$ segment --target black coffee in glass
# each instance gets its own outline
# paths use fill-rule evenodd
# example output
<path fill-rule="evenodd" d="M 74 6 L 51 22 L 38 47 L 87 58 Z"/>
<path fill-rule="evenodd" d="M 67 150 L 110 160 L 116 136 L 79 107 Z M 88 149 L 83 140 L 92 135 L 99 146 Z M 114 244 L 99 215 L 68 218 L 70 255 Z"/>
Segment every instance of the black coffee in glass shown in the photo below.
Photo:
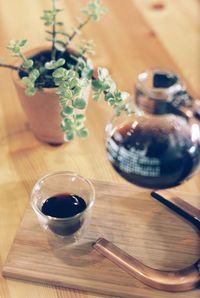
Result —
<path fill-rule="evenodd" d="M 74 233 L 80 229 L 83 221 L 81 216 L 79 216 L 87 207 L 86 203 L 84 199 L 77 195 L 73 194 L 63 193 L 65 194 L 58 194 L 46 199 L 41 208 L 42 213 L 46 215 L 51 217 L 48 224 L 49 228 L 55 233 L 63 236 L 70 235 Z"/>

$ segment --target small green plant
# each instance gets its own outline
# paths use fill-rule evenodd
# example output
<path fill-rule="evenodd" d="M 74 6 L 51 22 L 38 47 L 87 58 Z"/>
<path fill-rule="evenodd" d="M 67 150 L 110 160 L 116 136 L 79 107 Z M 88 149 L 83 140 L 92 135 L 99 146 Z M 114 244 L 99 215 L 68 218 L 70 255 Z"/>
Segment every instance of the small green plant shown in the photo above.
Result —
<path fill-rule="evenodd" d="M 118 115 L 123 110 L 128 111 L 128 107 L 124 102 L 129 93 L 120 91 L 113 80 L 110 76 L 108 70 L 104 68 L 98 68 L 94 73 L 93 65 L 86 55 L 93 54 L 93 42 L 90 40 L 82 40 L 77 47 L 76 54 L 72 53 L 69 47 L 78 33 L 79 35 L 83 27 L 91 21 L 98 21 L 102 15 L 106 14 L 106 8 L 104 8 L 99 0 L 89 1 L 85 7 L 81 10 L 82 16 L 77 18 L 78 24 L 70 33 L 65 31 L 63 22 L 57 20 L 58 16 L 62 11 L 62 9 L 58 9 L 56 5 L 58 0 L 51 0 L 53 7 L 49 10 L 44 10 L 42 17 L 48 38 L 46 38 L 51 44 L 51 48 L 50 57 L 35 57 L 27 58 L 23 55 L 22 48 L 27 44 L 27 39 L 11 41 L 7 47 L 13 56 L 21 58 L 22 64 L 18 67 L 8 64 L 0 63 L 0 67 L 7 67 L 18 71 L 20 77 L 26 88 L 26 94 L 31 97 L 38 91 L 42 91 L 43 88 L 53 87 L 58 95 L 61 111 L 61 115 L 62 119 L 61 128 L 65 135 L 66 140 L 72 140 L 76 134 L 82 138 L 88 137 L 88 129 L 84 126 L 85 116 L 82 112 L 86 106 L 86 101 L 81 95 L 82 88 L 91 85 L 93 90 L 93 98 L 96 102 L 102 94 L 106 102 L 116 110 Z"/>

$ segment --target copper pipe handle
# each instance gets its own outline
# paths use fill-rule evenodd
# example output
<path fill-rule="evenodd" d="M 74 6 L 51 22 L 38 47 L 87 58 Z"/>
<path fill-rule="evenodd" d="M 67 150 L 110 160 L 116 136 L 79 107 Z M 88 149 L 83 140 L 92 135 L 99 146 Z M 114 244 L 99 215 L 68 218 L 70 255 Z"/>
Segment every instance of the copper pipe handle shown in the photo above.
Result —
<path fill-rule="evenodd" d="M 176 292 L 186 291 L 194 289 L 200 287 L 200 259 L 190 266 L 187 267 L 180 270 L 172 271 L 164 271 L 152 268 L 142 263 L 133 257 L 129 255 L 114 244 L 103 238 L 99 238 L 93 246 L 100 253 L 120 267 L 125 271 L 148 286 L 161 290 Z M 165 190 L 161 190 L 152 192 L 152 196 L 178 213 L 191 222 L 199 229 L 200 227 L 200 210 L 178 197 Z"/>
<path fill-rule="evenodd" d="M 200 259 L 194 264 L 190 266 L 180 270 L 174 271 L 163 271 L 152 268 L 142 263 L 122 250 L 114 244 L 103 238 L 99 238 L 93 246 L 99 252 L 118 266 L 131 275 L 145 284 L 156 289 L 174 292 L 186 291 L 194 289 L 200 286 Z"/>

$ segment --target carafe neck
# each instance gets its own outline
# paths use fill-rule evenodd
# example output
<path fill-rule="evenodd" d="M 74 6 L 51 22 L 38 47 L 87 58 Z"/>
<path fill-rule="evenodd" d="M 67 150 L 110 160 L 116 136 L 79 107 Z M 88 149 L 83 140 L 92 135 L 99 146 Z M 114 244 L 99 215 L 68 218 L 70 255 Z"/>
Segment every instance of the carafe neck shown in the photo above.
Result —
<path fill-rule="evenodd" d="M 195 118 L 200 121 L 200 103 L 198 100 L 194 100 L 191 95 L 187 92 L 186 88 L 183 82 L 178 75 L 172 72 L 167 71 L 163 70 L 148 70 L 139 74 L 135 87 L 135 102 L 138 108 L 144 112 L 149 114 L 160 115 L 172 113 L 187 118 Z"/>

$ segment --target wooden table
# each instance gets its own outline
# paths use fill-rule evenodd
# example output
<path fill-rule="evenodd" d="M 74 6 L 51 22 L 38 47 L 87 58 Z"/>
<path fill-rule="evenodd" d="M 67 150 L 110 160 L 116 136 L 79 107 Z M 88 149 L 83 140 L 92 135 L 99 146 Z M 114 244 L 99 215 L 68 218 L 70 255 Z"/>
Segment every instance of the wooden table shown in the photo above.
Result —
<path fill-rule="evenodd" d="M 144 69 L 154 66 L 169 68 L 178 72 L 187 80 L 189 88 L 194 96 L 198 96 L 200 92 L 200 20 L 199 16 L 200 2 L 196 0 L 157 1 L 153 0 L 104 0 L 105 5 L 109 8 L 109 14 L 98 23 L 88 25 L 84 30 L 84 37 L 92 37 L 97 45 L 94 60 L 95 64 L 108 67 L 120 88 L 132 92 L 137 73 Z M 77 172 L 86 177 L 126 183 L 114 171 L 108 162 L 104 146 L 104 127 L 111 114 L 111 110 L 104 103 L 95 104 L 91 101 L 87 112 L 90 131 L 90 137 L 84 141 L 77 139 L 71 143 L 58 147 L 51 147 L 37 141 L 28 128 L 26 119 L 21 108 L 8 70 L 0 69 L 0 142 L 1 146 L 0 163 L 0 249 L 0 263 L 1 269 L 11 245 L 29 198 L 30 191 L 37 178 L 49 171 L 67 170 Z M 0 56 L 5 57 L 5 61 L 12 62 L 5 47 L 11 39 L 20 39 L 26 37 L 30 40 L 29 48 L 43 44 L 45 35 L 40 19 L 41 11 L 49 7 L 50 1 L 33 0 L 29 1 L 0 0 Z M 99 296 L 72 290 L 4 279 L 0 276 L 0 297 L 4 298 L 83 297 L 101 297 Z M 63 17 L 67 25 L 73 26 L 75 22 L 73 16 L 77 14 L 84 0 L 61 0 L 60 4 L 65 10 Z M 200 173 L 177 189 L 199 194 L 200 188 Z"/>

